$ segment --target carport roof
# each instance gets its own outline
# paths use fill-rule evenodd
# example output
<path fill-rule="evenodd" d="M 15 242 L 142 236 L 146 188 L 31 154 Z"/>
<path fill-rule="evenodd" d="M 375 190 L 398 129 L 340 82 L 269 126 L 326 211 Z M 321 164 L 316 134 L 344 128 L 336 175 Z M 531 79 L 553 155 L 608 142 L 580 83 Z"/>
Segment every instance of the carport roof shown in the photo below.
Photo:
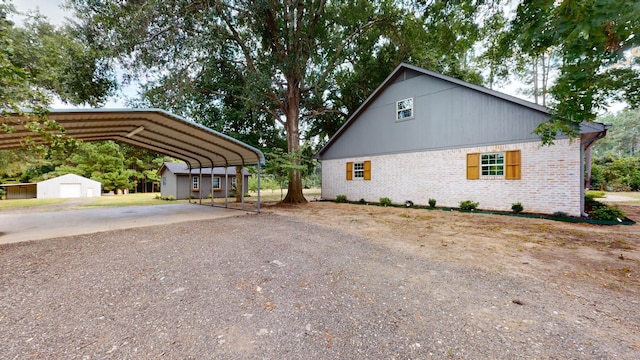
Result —
<path fill-rule="evenodd" d="M 182 160 L 193 168 L 223 166 L 255 165 L 264 163 L 264 156 L 261 151 L 235 139 L 160 109 L 50 109 L 47 117 L 64 127 L 66 136 L 89 142 L 94 141 L 111 140 L 132 145 Z M 9 149 L 21 147 L 25 138 L 30 137 L 37 142 L 41 140 L 38 134 L 25 129 L 21 122 L 10 121 L 9 124 L 16 129 L 10 133 L 0 132 L 0 149 Z M 23 116 L 11 115 L 14 120 L 28 120 Z"/>

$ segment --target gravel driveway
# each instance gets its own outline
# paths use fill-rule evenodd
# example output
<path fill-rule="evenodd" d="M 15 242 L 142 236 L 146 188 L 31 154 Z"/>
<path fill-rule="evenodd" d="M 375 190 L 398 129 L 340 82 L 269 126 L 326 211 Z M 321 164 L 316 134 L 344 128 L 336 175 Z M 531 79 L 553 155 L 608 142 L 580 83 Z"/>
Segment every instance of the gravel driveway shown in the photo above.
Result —
<path fill-rule="evenodd" d="M 535 358 L 639 358 L 640 351 L 606 327 L 630 320 L 602 311 L 616 303 L 596 304 L 553 284 L 431 260 L 409 252 L 400 251 L 350 233 L 286 216 L 265 212 L 221 219 L 114 231 L 36 242 L 0 245 L 0 287 L 0 353 L 4 359 L 42 358 L 47 359 L 314 359 Z M 638 311 L 639 304 L 619 304 Z M 639 317 L 630 313 L 632 322 Z"/>

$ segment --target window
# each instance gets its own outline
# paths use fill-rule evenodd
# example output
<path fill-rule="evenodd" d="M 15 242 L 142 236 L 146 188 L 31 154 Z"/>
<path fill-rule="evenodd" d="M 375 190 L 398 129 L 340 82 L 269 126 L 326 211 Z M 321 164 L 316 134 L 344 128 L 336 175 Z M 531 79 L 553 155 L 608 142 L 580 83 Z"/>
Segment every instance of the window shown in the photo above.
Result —
<path fill-rule="evenodd" d="M 487 154 L 481 154 L 481 164 L 480 168 L 481 172 L 481 176 L 504 176 L 504 153 L 489 153 Z"/>
<path fill-rule="evenodd" d="M 165 186 L 166 186 L 166 176 L 162 176 L 162 185 Z"/>
<path fill-rule="evenodd" d="M 361 163 L 354 163 L 353 166 L 353 173 L 354 178 L 364 178 L 364 164 L 363 162 Z"/>
<path fill-rule="evenodd" d="M 402 120 L 411 119 L 414 117 L 413 112 L 413 98 L 410 98 L 402 100 L 396 102 L 396 120 Z"/>
<path fill-rule="evenodd" d="M 236 177 L 232 177 L 231 180 L 231 186 L 232 188 L 236 188 Z"/>
<path fill-rule="evenodd" d="M 473 153 L 467 154 L 467 179 L 497 179 L 516 180 L 521 178 L 521 154 L 520 150 L 512 150 L 512 151 L 489 153 Z"/>
<path fill-rule="evenodd" d="M 347 180 L 359 179 L 366 180 L 371 180 L 371 161 L 366 161 L 362 162 L 346 162 L 346 176 Z"/>
<path fill-rule="evenodd" d="M 195 191 L 199 191 L 199 177 L 195 176 L 192 179 L 192 190 Z"/>
<path fill-rule="evenodd" d="M 215 189 L 221 189 L 220 182 L 220 177 L 214 177 L 212 180 L 212 188 Z"/>

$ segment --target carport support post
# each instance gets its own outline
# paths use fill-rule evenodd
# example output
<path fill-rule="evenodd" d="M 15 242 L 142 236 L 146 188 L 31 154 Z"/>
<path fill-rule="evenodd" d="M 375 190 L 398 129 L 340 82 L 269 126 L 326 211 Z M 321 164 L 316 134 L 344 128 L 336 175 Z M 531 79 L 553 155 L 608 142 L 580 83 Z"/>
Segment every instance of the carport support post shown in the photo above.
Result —
<path fill-rule="evenodd" d="M 257 168 L 257 212 L 260 213 L 260 197 L 261 193 L 260 188 L 260 164 L 258 161 Z"/>
<path fill-rule="evenodd" d="M 192 187 L 192 181 L 193 183 L 192 177 L 192 173 L 191 175 L 192 170 L 191 166 L 189 163 L 188 172 L 188 179 L 187 183 L 188 187 L 188 200 L 189 204 L 191 203 Z"/>
<path fill-rule="evenodd" d="M 228 189 L 229 185 L 228 176 L 228 164 L 226 164 L 225 167 L 225 208 L 229 207 L 228 206 Z"/>
<path fill-rule="evenodd" d="M 202 184 L 203 186 L 202 177 L 202 167 L 200 167 L 199 172 L 199 204 L 202 205 Z"/>
<path fill-rule="evenodd" d="M 241 195 L 241 209 L 244 210 L 245 210 L 245 200 L 244 193 L 245 195 L 244 180 L 244 164 L 242 167 L 242 170 L 240 171 L 241 175 L 241 180 L 240 178 L 241 184 L 241 185 L 239 188 L 242 190 Z M 238 181 L 238 179 L 237 178 L 236 181 L 236 185 Z M 236 188 L 236 192 L 238 188 L 238 186 L 237 185 Z"/>
<path fill-rule="evenodd" d="M 212 207 L 215 206 L 214 203 L 215 196 L 214 192 L 215 192 L 213 185 L 214 179 L 214 166 L 212 162 L 211 173 L 211 185 L 209 191 L 210 189 L 211 199 L 211 205 Z"/>

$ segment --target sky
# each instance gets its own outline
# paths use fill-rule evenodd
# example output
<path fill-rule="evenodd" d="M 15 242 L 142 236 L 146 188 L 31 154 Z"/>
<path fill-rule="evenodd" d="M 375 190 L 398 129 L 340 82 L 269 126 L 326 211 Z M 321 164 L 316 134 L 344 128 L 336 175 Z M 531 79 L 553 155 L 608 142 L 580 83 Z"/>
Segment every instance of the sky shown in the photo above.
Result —
<path fill-rule="evenodd" d="M 48 18 L 50 22 L 56 25 L 62 25 L 66 18 L 73 17 L 70 13 L 60 8 L 64 0 L 13 0 L 13 4 L 19 12 L 25 12 L 37 9 Z M 125 108 L 125 102 L 127 97 L 131 98 L 136 96 L 137 88 L 137 84 L 133 84 L 122 89 L 120 93 L 108 100 L 104 107 L 107 108 Z M 496 88 L 495 90 L 533 102 L 533 99 L 525 96 L 518 91 L 522 84 L 517 82 L 513 82 L 501 88 Z M 54 108 L 74 108 L 57 100 L 52 106 Z M 612 112 L 616 112 L 625 106 L 622 104 L 613 104 L 608 110 Z M 19 22 L 19 19 L 14 19 L 14 21 Z"/>

